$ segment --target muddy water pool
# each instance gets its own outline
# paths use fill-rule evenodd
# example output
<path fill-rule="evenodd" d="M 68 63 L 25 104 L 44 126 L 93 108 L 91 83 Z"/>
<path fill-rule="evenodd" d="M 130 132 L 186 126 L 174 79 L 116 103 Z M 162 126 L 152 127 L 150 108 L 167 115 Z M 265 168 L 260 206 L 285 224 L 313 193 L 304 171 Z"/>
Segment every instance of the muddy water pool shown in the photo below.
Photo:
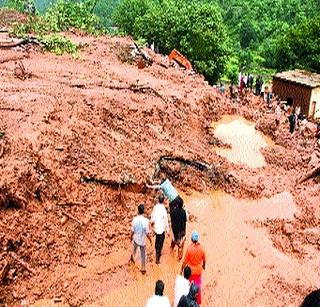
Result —
<path fill-rule="evenodd" d="M 266 163 L 264 158 L 259 149 L 273 145 L 272 140 L 256 130 L 254 123 L 247 120 L 240 116 L 224 115 L 221 120 L 212 124 L 215 136 L 224 142 L 231 145 L 231 149 L 215 147 L 214 150 L 220 155 L 226 158 L 231 162 L 238 164 L 244 164 L 252 168 L 265 166 Z"/>

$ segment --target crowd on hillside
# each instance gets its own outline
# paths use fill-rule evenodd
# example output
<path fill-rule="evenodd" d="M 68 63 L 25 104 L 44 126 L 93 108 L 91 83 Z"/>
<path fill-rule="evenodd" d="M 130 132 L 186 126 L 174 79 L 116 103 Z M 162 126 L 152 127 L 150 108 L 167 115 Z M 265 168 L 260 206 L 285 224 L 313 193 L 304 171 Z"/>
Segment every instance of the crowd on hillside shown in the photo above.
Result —
<path fill-rule="evenodd" d="M 241 98 L 248 93 L 254 93 L 254 95 L 262 97 L 265 102 L 270 109 L 274 111 L 275 117 L 275 123 L 277 128 L 283 121 L 287 121 L 289 125 L 289 132 L 293 135 L 297 132 L 303 135 L 306 128 L 308 124 L 308 120 L 305 114 L 301 113 L 301 108 L 298 106 L 293 108 L 292 104 L 288 101 L 281 101 L 275 97 L 272 91 L 272 83 L 268 82 L 265 82 L 261 76 L 257 76 L 255 77 L 251 74 L 245 74 L 239 73 L 239 80 L 237 86 L 232 83 L 229 86 L 229 92 L 230 98 L 234 101 Z M 317 128 L 315 136 L 318 141 L 318 145 L 320 142 L 320 121 L 318 121 Z M 225 95 L 225 87 L 224 83 L 220 83 L 219 90 L 222 95 Z"/>

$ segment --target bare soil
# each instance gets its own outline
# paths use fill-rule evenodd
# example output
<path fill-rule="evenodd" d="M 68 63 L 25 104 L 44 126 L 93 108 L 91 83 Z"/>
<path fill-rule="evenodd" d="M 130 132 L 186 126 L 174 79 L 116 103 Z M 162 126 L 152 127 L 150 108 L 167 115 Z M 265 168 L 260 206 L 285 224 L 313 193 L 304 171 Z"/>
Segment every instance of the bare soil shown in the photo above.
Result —
<path fill-rule="evenodd" d="M 146 283 L 128 262 L 131 246 L 129 240 L 131 220 L 136 213 L 137 204 L 144 201 L 149 216 L 157 192 L 146 189 L 145 184 L 157 179 L 162 171 L 182 192 L 199 191 L 204 194 L 215 189 L 222 190 L 236 199 L 270 198 L 282 192 L 290 193 L 299 211 L 291 218 L 282 217 L 262 220 L 252 217 L 253 232 L 264 230 L 278 253 L 307 265 L 312 260 L 320 248 L 319 213 L 319 180 L 313 179 L 297 185 L 299 179 L 319 163 L 313 131 L 302 134 L 289 135 L 288 124 L 285 117 L 279 127 L 275 126 L 274 109 L 268 109 L 263 101 L 250 93 L 235 103 L 208 85 L 202 76 L 164 65 L 165 58 L 148 50 L 154 61 L 151 66 L 139 69 L 135 62 L 127 63 L 123 55 L 133 42 L 129 38 L 77 36 L 67 32 L 70 38 L 85 45 L 77 58 L 69 55 L 57 56 L 34 49 L 14 48 L 0 51 L 0 250 L 0 306 L 30 305 L 35 302 L 40 306 L 50 305 L 45 299 L 55 299 L 57 304 L 76 306 L 98 302 L 107 293 L 130 286 L 137 282 Z M 267 165 L 260 168 L 250 168 L 243 164 L 234 164 L 215 153 L 210 144 L 214 135 L 211 124 L 227 114 L 235 114 L 255 122 L 257 129 L 272 138 L 276 145 L 262 149 Z M 241 302 L 246 305 L 256 304 L 285 306 L 289 303 L 298 304 L 317 282 L 313 279 L 309 284 L 299 282 L 289 274 L 285 280 L 280 273 L 281 267 L 276 270 L 259 260 L 259 266 L 266 266 L 266 281 Z M 218 302 L 212 294 L 215 285 L 214 277 L 205 289 L 206 305 L 213 306 Z M 19 58 L 30 75 L 27 79 L 18 78 L 16 72 Z M 211 169 L 201 169 L 185 161 L 199 161 L 208 165 Z M 192 227 L 200 227 L 198 211 L 192 213 Z M 177 269 L 179 265 L 169 257 L 169 264 Z M 153 248 L 148 248 L 149 258 L 153 261 Z M 165 161 L 162 157 L 174 157 L 178 161 Z M 150 277 L 147 290 L 154 288 Z M 101 305 L 112 306 L 102 299 Z M 240 282 L 237 276 L 233 282 Z"/>

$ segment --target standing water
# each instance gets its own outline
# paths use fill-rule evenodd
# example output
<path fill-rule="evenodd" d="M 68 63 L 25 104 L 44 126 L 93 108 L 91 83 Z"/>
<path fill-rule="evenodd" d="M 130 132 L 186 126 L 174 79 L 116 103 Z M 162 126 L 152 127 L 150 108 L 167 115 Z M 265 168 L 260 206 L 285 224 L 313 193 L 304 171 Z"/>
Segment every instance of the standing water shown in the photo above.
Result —
<path fill-rule="evenodd" d="M 218 147 L 214 148 L 218 154 L 226 158 L 231 162 L 238 164 L 245 164 L 251 168 L 262 167 L 266 165 L 265 159 L 259 150 L 273 144 L 272 140 L 256 130 L 254 123 L 250 122 L 239 116 L 224 115 L 220 121 L 213 123 L 214 132 L 215 136 L 224 142 L 231 145 L 231 149 L 221 148 Z"/>

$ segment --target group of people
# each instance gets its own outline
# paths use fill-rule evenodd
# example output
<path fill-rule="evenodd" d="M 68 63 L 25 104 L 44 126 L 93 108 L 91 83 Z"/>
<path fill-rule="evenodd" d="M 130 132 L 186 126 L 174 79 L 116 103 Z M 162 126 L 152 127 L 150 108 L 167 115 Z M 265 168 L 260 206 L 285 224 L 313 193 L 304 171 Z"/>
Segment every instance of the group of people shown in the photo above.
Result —
<path fill-rule="evenodd" d="M 150 224 L 155 234 L 155 263 L 159 265 L 166 234 L 170 234 L 168 213 L 165 204 L 165 196 L 169 201 L 169 213 L 170 217 L 172 234 L 171 245 L 171 250 L 178 246 L 178 259 L 182 260 L 181 275 L 177 276 L 175 288 L 175 301 L 174 306 L 184 307 L 185 306 L 200 306 L 201 302 L 201 293 L 202 273 L 206 266 L 206 257 L 203 249 L 199 242 L 199 232 L 193 231 L 191 237 L 191 243 L 183 257 L 183 250 L 186 237 L 186 233 L 187 213 L 183 206 L 183 201 L 179 194 L 168 179 L 164 179 L 160 185 L 147 185 L 148 188 L 160 189 L 163 193 L 158 196 L 158 201 L 154 206 L 151 215 L 150 220 L 145 217 L 145 207 L 143 203 L 138 206 L 138 215 L 133 218 L 132 225 L 131 239 L 133 243 L 133 250 L 129 261 L 134 263 L 138 247 L 140 251 L 141 267 L 141 273 L 146 275 L 146 238 L 152 243 Z M 149 299 L 147 306 L 151 307 L 162 306 L 160 307 L 170 306 L 168 298 L 163 296 L 164 286 L 163 280 L 157 280 L 155 290 L 155 295 Z"/>
<path fill-rule="evenodd" d="M 188 248 L 182 263 L 181 271 L 181 275 L 177 275 L 175 283 L 174 296 L 174 307 L 199 307 L 202 301 L 201 294 L 202 272 L 206 266 L 206 258 L 204 250 L 198 241 L 199 239 L 199 235 L 197 231 L 193 231 L 191 236 L 192 244 Z M 167 296 L 163 296 L 164 288 L 164 284 L 162 280 L 157 280 L 155 288 L 155 293 L 147 302 L 146 307 L 166 307 L 171 306 Z"/>
<path fill-rule="evenodd" d="M 269 83 L 264 83 L 263 78 L 260 76 L 259 75 L 256 79 L 255 86 L 255 95 L 257 96 L 261 96 L 268 105 L 270 106 L 273 96 L 272 89 L 272 85 Z"/>
<path fill-rule="evenodd" d="M 175 287 L 175 292 L 174 307 L 198 307 L 197 299 L 199 290 L 199 287 L 194 283 L 190 283 L 188 279 L 191 274 L 191 270 L 189 267 L 185 267 L 184 271 L 183 276 L 177 276 Z M 147 302 L 146 307 L 171 307 L 168 297 L 163 295 L 164 289 L 164 284 L 162 280 L 157 280 L 155 287 L 155 293 Z"/>
<path fill-rule="evenodd" d="M 303 133 L 304 130 L 308 121 L 306 116 L 301 112 L 301 109 L 298 105 L 295 109 L 291 107 L 286 105 L 281 107 L 282 106 L 279 102 L 275 109 L 276 117 L 276 125 L 279 126 L 282 114 L 283 113 L 287 113 L 289 125 L 289 132 L 290 132 L 292 136 L 297 129 L 299 133 Z"/>
<path fill-rule="evenodd" d="M 268 85 L 264 84 L 264 82 L 261 76 L 256 77 L 256 80 L 252 74 L 244 74 L 240 71 L 239 78 L 237 88 L 235 88 L 235 85 L 231 83 L 229 86 L 229 90 L 231 99 L 235 98 L 237 93 L 241 96 L 245 93 L 249 91 L 254 92 L 255 95 L 263 97 L 265 101 L 266 101 L 269 105 L 272 99 L 272 95 L 271 86 L 267 84 Z M 221 95 L 222 94 L 224 94 L 225 90 L 224 84 L 222 82 L 219 87 Z M 255 89 L 253 89 L 254 85 L 255 83 Z"/>
<path fill-rule="evenodd" d="M 308 123 L 308 120 L 306 115 L 301 111 L 301 107 L 297 106 L 294 108 L 287 103 L 278 101 L 275 108 L 275 122 L 277 127 L 280 125 L 281 119 L 284 116 L 288 120 L 289 124 L 289 131 L 292 136 L 293 136 L 296 131 L 300 131 L 298 132 L 303 135 Z M 315 137 L 317 140 L 318 144 L 320 144 L 319 139 L 320 141 L 320 121 L 318 121 L 316 130 Z"/>
<path fill-rule="evenodd" d="M 241 96 L 243 94 L 243 90 L 249 90 L 250 88 L 251 92 L 253 88 L 254 78 L 251 74 L 243 75 L 240 72 L 239 79 L 239 92 Z"/>

